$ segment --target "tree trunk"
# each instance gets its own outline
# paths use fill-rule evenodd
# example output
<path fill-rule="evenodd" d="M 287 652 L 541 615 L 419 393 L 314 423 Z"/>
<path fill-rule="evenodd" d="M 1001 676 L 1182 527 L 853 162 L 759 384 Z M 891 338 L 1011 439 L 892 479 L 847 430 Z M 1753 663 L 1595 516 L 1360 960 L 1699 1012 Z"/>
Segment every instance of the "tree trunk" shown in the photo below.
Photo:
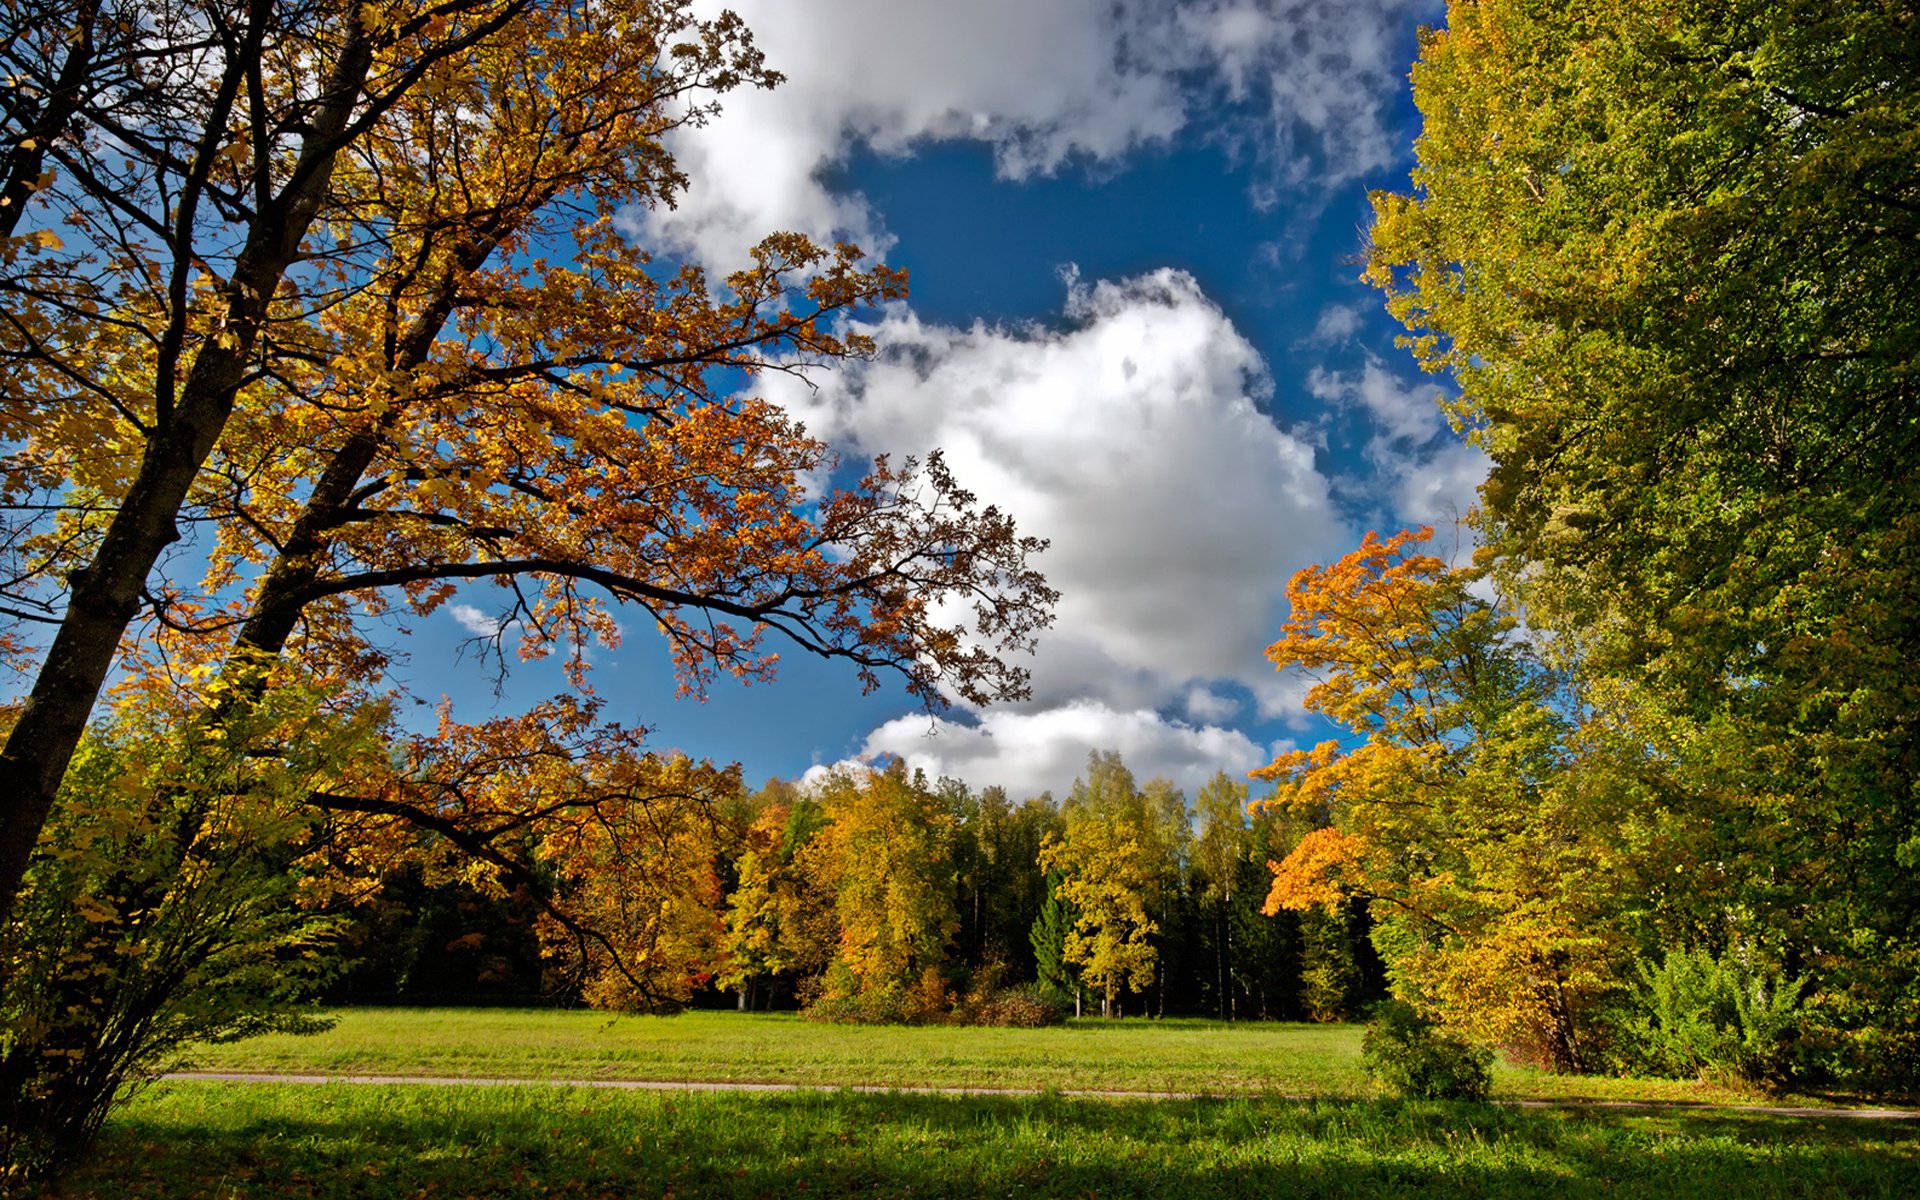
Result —
<path fill-rule="evenodd" d="M 0 922 L 8 918 L 38 838 L 129 623 L 139 608 L 145 582 L 160 553 L 180 536 L 175 521 L 196 476 L 223 432 L 268 317 L 269 302 L 295 258 L 328 187 L 342 138 L 372 59 L 368 42 L 357 20 L 326 83 L 299 161 L 283 191 L 255 217 L 224 293 L 227 308 L 220 335 L 203 341 L 175 395 L 171 376 L 156 378 L 156 426 L 131 485 L 109 524 L 91 563 L 69 574 L 70 598 L 62 622 L 0 757 Z M 258 53 L 267 17 L 257 12 L 241 52 Z"/>

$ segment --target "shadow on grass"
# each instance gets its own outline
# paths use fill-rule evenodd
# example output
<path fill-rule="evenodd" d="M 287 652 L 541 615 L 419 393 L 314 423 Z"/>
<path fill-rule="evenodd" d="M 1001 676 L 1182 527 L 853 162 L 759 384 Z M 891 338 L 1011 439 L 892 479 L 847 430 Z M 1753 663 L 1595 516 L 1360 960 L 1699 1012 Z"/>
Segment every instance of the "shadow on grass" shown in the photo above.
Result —
<path fill-rule="evenodd" d="M 1733 1115 L 1522 1111 L 1479 1105 L 1221 1100 L 1157 1102 L 832 1093 L 641 1095 L 530 1087 L 489 1089 L 161 1085 L 113 1120 L 95 1159 L 64 1182 L 65 1197 L 368 1197 L 552 1195 L 599 1197 L 1128 1197 L 1483 1197 L 1908 1196 L 1920 1162 L 1920 1128 L 1895 1122 L 1785 1120 Z"/>

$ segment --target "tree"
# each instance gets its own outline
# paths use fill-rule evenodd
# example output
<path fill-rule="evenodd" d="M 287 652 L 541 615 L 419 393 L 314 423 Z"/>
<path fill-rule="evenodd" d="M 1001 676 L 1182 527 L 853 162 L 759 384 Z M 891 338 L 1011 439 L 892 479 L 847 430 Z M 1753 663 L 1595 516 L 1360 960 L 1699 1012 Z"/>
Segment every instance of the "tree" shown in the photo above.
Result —
<path fill-rule="evenodd" d="M 304 803 L 309 788 L 383 752 L 375 713 L 340 710 L 300 680 L 283 676 L 215 746 L 182 735 L 177 713 L 144 697 L 89 733 L 78 754 L 14 919 L 0 929 L 0 1029 L 0 1175 L 12 1180 L 62 1166 L 87 1148 L 123 1085 L 195 1045 L 273 1031 L 310 1031 L 320 1025 L 301 1004 L 333 973 L 341 921 L 326 905 L 328 842 L 320 812 Z"/>
<path fill-rule="evenodd" d="M 825 820 L 817 801 L 795 794 L 790 801 L 777 800 L 767 803 L 749 825 L 735 863 L 736 883 L 727 900 L 726 930 L 721 943 L 721 965 L 715 981 L 738 992 L 740 1009 L 749 1009 L 755 984 L 762 979 L 771 981 L 784 974 L 816 975 L 825 969 L 838 938 L 830 896 L 821 895 L 805 872 L 804 848 Z"/>
<path fill-rule="evenodd" d="M 1632 895 L 1632 872 L 1613 791 L 1581 782 L 1579 754 L 1558 676 L 1538 660 L 1511 616 L 1473 591 L 1479 575 L 1415 551 L 1431 528 L 1380 539 L 1370 531 L 1360 547 L 1332 565 L 1302 569 L 1289 584 L 1290 617 L 1268 656 L 1278 669 L 1303 668 L 1316 679 L 1305 703 L 1363 740 L 1349 748 L 1334 740 L 1284 754 L 1256 774 L 1276 783 L 1268 806 L 1291 810 L 1315 823 L 1275 867 L 1267 911 L 1319 909 L 1339 919 L 1308 940 L 1345 942 L 1348 899 L 1371 900 L 1375 938 L 1403 997 L 1430 1006 L 1491 1041 L 1532 1047 L 1559 1070 L 1583 1070 L 1594 1063 L 1587 1046 L 1602 998 L 1618 987 L 1633 949 L 1618 919 Z M 1351 992 L 1351 954 L 1329 959 L 1335 974 L 1307 980 L 1327 1011 Z"/>
<path fill-rule="evenodd" d="M 47 230 L 8 243 L 35 266 L 0 293 L 18 413 L 8 493 L 38 517 L 11 536 L 14 611 L 55 629 L 0 761 L 0 894 L 12 897 L 73 746 L 134 616 L 146 607 L 166 643 L 207 642 L 270 657 L 292 649 L 322 672 L 362 681 L 384 661 L 357 629 L 355 609 L 434 611 L 464 579 L 494 580 L 510 596 L 496 645 L 518 633 L 523 654 L 617 637 L 608 603 L 638 605 L 671 642 L 690 689 L 722 670 L 757 678 L 771 674 L 770 634 L 853 664 L 871 686 L 889 669 L 929 702 L 1017 693 L 1023 676 L 997 655 L 1027 641 L 1051 596 L 1023 560 L 1038 546 L 959 488 L 939 463 L 876 464 L 856 486 L 814 503 L 803 482 L 829 466 L 828 451 L 770 406 L 717 389 L 759 369 L 799 370 L 868 348 L 827 328 L 832 313 L 901 293 L 904 276 L 786 234 L 770 238 L 716 296 L 699 270 L 663 268 L 619 233 L 620 210 L 670 199 L 684 181 L 659 140 L 673 126 L 706 119 L 717 91 L 776 82 L 732 15 L 698 22 L 679 0 L 621 0 L 587 9 L 522 0 L 453 0 L 421 7 L 256 2 L 242 12 L 183 3 L 129 35 L 87 0 L 76 0 L 75 24 L 142 40 L 139 86 L 83 88 L 50 150 L 56 174 L 33 194 L 41 210 L 67 212 L 69 251 Z M 212 603 L 151 570 L 183 519 L 213 531 L 205 592 L 239 601 Z M 52 80 L 59 48 L 24 42 L 29 79 Z M 970 602 L 980 641 L 932 616 Z M 8 115 L 11 152 L 36 154 L 40 136 Z"/>
<path fill-rule="evenodd" d="M 1160 928 L 1150 914 L 1164 884 L 1164 855 L 1156 852 L 1157 833 L 1142 797 L 1117 752 L 1090 752 L 1087 775 L 1076 781 L 1064 811 L 1064 834 L 1047 834 L 1040 845 L 1039 867 L 1060 877 L 1052 892 L 1073 917 L 1064 942 L 1063 959 L 1077 968 L 1081 979 L 1102 993 L 1102 1015 L 1116 1015 L 1115 1000 L 1123 989 L 1141 991 L 1154 981 L 1157 955 L 1150 938 Z"/>
<path fill-rule="evenodd" d="M 1872 0 L 1771 0 L 1715 5 L 1480 0 L 1451 4 L 1447 29 L 1426 35 L 1413 81 L 1424 121 L 1412 194 L 1378 196 L 1368 273 L 1409 328 L 1422 362 L 1459 380 L 1455 422 L 1494 457 L 1481 524 L 1534 623 L 1580 641 L 1584 672 L 1639 715 L 1642 741 L 1680 750 L 1673 777 L 1718 802 L 1729 827 L 1763 831 L 1739 850 L 1747 898 L 1819 965 L 1809 1004 L 1877 1070 L 1920 1071 L 1920 897 L 1911 868 L 1920 819 L 1920 692 L 1910 665 L 1920 647 L 1920 445 L 1914 364 L 1920 333 L 1909 298 L 1920 281 L 1920 27 L 1909 9 Z"/>
<path fill-rule="evenodd" d="M 851 664 L 871 686 L 890 671 L 927 702 L 1017 694 L 1024 677 L 1006 658 L 1043 622 L 1051 595 L 1025 561 L 1039 546 L 959 488 L 940 463 L 873 463 L 860 480 L 838 471 L 828 448 L 745 390 L 759 370 L 804 372 L 870 348 L 833 330 L 836 314 L 902 293 L 903 274 L 778 234 L 725 282 L 654 260 L 620 233 L 621 211 L 671 200 L 685 182 L 661 138 L 710 115 L 722 91 L 777 82 L 730 13 L 704 22 L 682 0 L 361 2 L 180 0 L 157 6 L 49 0 L 1 46 L 9 74 L 0 142 L 7 273 L 0 280 L 0 356 L 5 390 L 0 602 L 12 622 L 0 644 L 34 679 L 24 703 L 6 712 L 0 766 L 0 917 L 41 904 L 20 891 L 104 679 L 117 670 L 136 692 L 172 696 L 185 761 L 209 759 L 269 696 L 283 658 L 336 707 L 373 712 L 395 689 L 365 618 L 435 612 L 464 580 L 493 581 L 507 598 L 492 653 L 566 651 L 580 690 L 514 716 L 411 733 L 386 725 L 387 754 L 363 756 L 307 790 L 330 888 L 353 891 L 409 862 L 539 901 L 553 936 L 609 1000 L 652 1005 L 683 990 L 703 900 L 601 890 L 601 869 L 649 885 L 691 880 L 702 852 L 674 835 L 663 855 L 603 835 L 648 833 L 649 814 L 712 809 L 731 786 L 696 765 L 684 780 L 645 752 L 644 731 L 607 724 L 584 682 L 586 645 L 617 640 L 616 608 L 635 605 L 671 642 L 686 688 L 698 692 L 720 672 L 767 678 L 776 637 Z M 147 809 L 177 807 L 172 870 L 184 876 L 219 812 L 211 796 L 152 796 Z M 935 617 L 965 609 L 972 631 Z"/>
<path fill-rule="evenodd" d="M 567 790 L 596 789 L 608 797 L 602 803 L 541 822 L 537 858 L 556 879 L 553 891 L 572 920 L 562 923 L 549 914 L 541 924 L 548 954 L 589 1006 L 607 1010 L 676 1012 L 713 976 L 725 929 L 717 861 L 727 835 L 713 811 L 713 798 L 738 790 L 737 772 L 695 763 L 683 757 L 640 756 L 579 764 L 579 780 L 533 784 L 548 798 Z"/>
<path fill-rule="evenodd" d="M 1215 953 L 1214 991 L 1218 1014 L 1223 1021 L 1236 1016 L 1235 995 L 1230 964 L 1233 958 L 1232 911 L 1248 844 L 1246 821 L 1248 787 L 1222 770 L 1209 779 L 1196 796 L 1201 830 L 1193 845 L 1194 889 L 1208 922 Z"/>
<path fill-rule="evenodd" d="M 956 822 L 941 799 L 897 762 L 887 771 L 837 772 L 822 785 L 820 797 L 828 823 L 805 849 L 809 873 L 832 897 L 840 938 L 828 975 L 826 1000 L 852 1001 L 862 1015 L 917 1021 L 943 1011 L 949 999 L 946 977 L 948 949 L 958 928 L 952 848 Z"/>

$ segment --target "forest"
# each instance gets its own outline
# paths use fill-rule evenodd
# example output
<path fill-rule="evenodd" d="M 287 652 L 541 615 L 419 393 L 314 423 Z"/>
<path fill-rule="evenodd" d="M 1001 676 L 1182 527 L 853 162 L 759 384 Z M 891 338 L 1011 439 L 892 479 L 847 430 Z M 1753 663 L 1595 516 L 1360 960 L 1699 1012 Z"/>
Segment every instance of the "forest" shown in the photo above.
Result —
<path fill-rule="evenodd" d="M 611 948 L 577 944 L 549 926 L 544 948 L 538 909 L 452 881 L 428 887 L 417 873 L 385 884 L 378 899 L 357 910 L 345 938 L 353 962 L 325 993 L 333 1000 L 382 1003 L 588 1003 L 613 1010 L 672 1011 L 681 1005 L 801 1009 L 818 1020 L 1052 1022 L 1066 1015 L 1201 1015 L 1229 1019 L 1344 1021 L 1384 994 L 1384 977 L 1367 937 L 1366 907 L 1356 900 L 1322 909 L 1264 912 L 1273 877 L 1268 864 L 1286 856 L 1308 825 L 1280 810 L 1247 814 L 1248 783 L 1220 772 L 1191 800 L 1163 778 L 1139 783 L 1115 752 L 1093 752 L 1083 776 L 1059 803 L 1048 793 L 1015 804 L 1002 789 L 909 774 L 897 761 L 883 770 L 837 769 L 807 784 L 775 779 L 711 805 L 656 809 L 651 843 L 685 856 L 619 866 L 594 858 L 595 930 L 620 940 Z"/>
<path fill-rule="evenodd" d="M 1409 184 L 1374 195 L 1362 261 L 1422 367 L 1448 379 L 1447 420 L 1492 462 L 1460 556 L 1441 557 L 1433 529 L 1382 530 L 1293 578 L 1271 663 L 1312 682 L 1305 705 L 1340 735 L 1188 797 L 1100 750 L 1060 802 L 882 768 L 748 790 L 731 766 L 656 753 L 585 686 L 589 655 L 634 627 L 666 639 L 685 691 L 776 674 L 780 651 L 818 656 L 936 710 L 1026 696 L 1025 654 L 1054 615 L 1043 545 L 931 455 L 849 462 L 744 382 L 827 371 L 877 350 L 845 317 L 903 297 L 906 276 L 851 247 L 773 232 L 724 280 L 632 243 L 622 213 L 673 204 L 689 184 L 665 139 L 711 118 L 725 93 L 778 85 L 741 20 L 676 0 L 8 0 L 0 174 L 0 657 L 18 682 L 0 712 L 0 1157 L 30 1173 L 87 1144 L 128 1082 L 184 1046 L 312 1025 L 312 999 L 550 994 L 609 1009 L 794 1004 L 823 1019 L 1031 1021 L 1060 1012 L 1341 1020 L 1388 994 L 1460 1037 L 1563 1072 L 1640 1072 L 1900 1092 L 1920 1083 L 1920 321 L 1920 25 L 1896 0 L 1738 0 L 1713 4 L 1454 0 L 1412 70 L 1423 127 Z M 563 661 L 575 686 L 518 714 L 465 722 L 405 691 L 379 622 L 434 614 L 473 580 L 497 585 L 511 608 L 488 652 Z"/>

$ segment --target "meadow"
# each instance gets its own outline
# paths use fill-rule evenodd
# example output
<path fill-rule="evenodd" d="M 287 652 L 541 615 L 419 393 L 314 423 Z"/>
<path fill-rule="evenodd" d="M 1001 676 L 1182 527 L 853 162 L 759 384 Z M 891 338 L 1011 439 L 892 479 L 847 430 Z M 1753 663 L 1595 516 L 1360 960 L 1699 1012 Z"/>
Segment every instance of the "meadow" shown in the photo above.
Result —
<path fill-rule="evenodd" d="M 332 1030 L 311 1036 L 274 1035 L 200 1049 L 193 1062 L 206 1070 L 297 1074 L 455 1076 L 553 1081 L 621 1079 L 783 1084 L 830 1088 L 853 1086 L 1191 1093 L 1213 1096 L 1368 1098 L 1378 1094 L 1361 1067 L 1358 1026 L 1169 1019 L 1083 1020 L 1043 1029 L 866 1026 L 807 1023 L 791 1015 L 696 1011 L 669 1017 L 619 1016 L 583 1010 L 426 1009 L 335 1009 Z M 1696 1082 L 1568 1077 L 1503 1064 L 1496 1072 L 1496 1096 L 1514 1099 L 1652 1100 L 1685 1103 L 1758 1101 L 1758 1095 Z"/>
<path fill-rule="evenodd" d="M 66 1198 L 179 1200 L 285 1196 L 395 1200 L 424 1197 L 519 1196 L 730 1198 L 829 1196 L 896 1197 L 1449 1197 L 1904 1197 L 1920 1164 L 1920 1130 L 1905 1122 L 1768 1118 L 1717 1111 L 1647 1113 L 1381 1101 L 1223 1099 L 1159 1101 L 807 1091 L 767 1094 L 630 1092 L 544 1086 L 286 1085 L 172 1082 L 156 1085 L 111 1122 L 97 1156 L 60 1189 Z"/>
<path fill-rule="evenodd" d="M 1716 1105 L 1759 1098 L 1677 1081 L 1575 1080 L 1504 1066 L 1496 1091 L 1504 1100 L 1656 1100 L 1666 1108 L 1407 1103 L 1380 1098 L 1360 1067 L 1358 1028 L 1198 1021 L 1083 1021 L 1048 1030 L 854 1027 L 806 1024 L 788 1016 L 695 1012 L 672 1018 L 614 1017 L 587 1011 L 341 1010 L 331 1032 L 311 1037 L 267 1037 L 202 1049 L 197 1064 L 206 1070 L 485 1078 L 528 1082 L 476 1085 L 225 1082 L 177 1078 L 148 1086 L 111 1118 L 96 1155 L 61 1184 L 61 1196 L 107 1200 L 269 1196 L 387 1198 L 529 1195 L 674 1198 L 861 1195 L 878 1197 L 1581 1196 L 1907 1196 L 1920 1162 L 1920 1124 L 1904 1121 L 1778 1117 Z M 613 1090 L 539 1081 L 570 1080 L 743 1081 L 807 1086 L 773 1093 Z M 1031 1088 L 1035 1094 L 936 1095 L 851 1088 Z M 1072 1090 L 1206 1093 L 1179 1098 L 1073 1096 Z"/>

